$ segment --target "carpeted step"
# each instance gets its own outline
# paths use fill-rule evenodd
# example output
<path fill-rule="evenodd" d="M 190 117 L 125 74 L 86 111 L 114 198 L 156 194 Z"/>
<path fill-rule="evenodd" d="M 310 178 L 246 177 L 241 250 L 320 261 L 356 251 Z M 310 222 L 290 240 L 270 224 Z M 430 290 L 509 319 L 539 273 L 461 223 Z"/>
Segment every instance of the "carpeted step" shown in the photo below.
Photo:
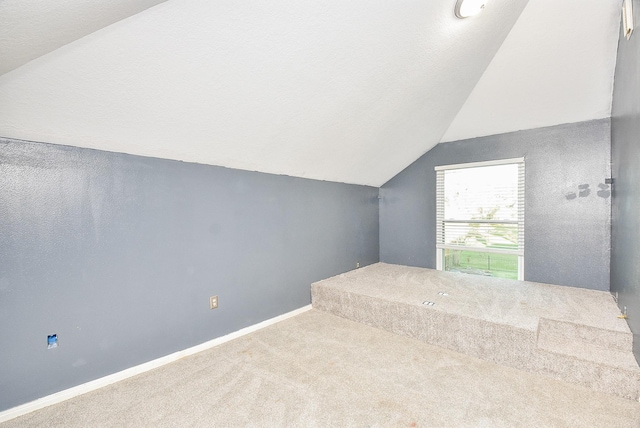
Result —
<path fill-rule="evenodd" d="M 546 342 L 562 344 L 577 342 L 579 343 L 590 344 L 602 348 L 613 349 L 626 352 L 631 352 L 633 344 L 633 334 L 629 331 L 620 331 L 600 328 L 588 325 L 581 324 L 544 318 L 540 318 L 539 325 L 538 342 Z"/>

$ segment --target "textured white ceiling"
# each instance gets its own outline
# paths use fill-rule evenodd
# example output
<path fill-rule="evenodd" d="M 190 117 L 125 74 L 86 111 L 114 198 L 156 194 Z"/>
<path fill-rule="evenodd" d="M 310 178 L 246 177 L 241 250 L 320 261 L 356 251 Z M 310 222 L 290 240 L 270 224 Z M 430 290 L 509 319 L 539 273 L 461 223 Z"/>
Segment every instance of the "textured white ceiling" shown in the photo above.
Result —
<path fill-rule="evenodd" d="M 188 0 L 171 0 L 95 32 L 0 76 L 0 136 L 17 138 L 204 163 L 251 170 L 334 181 L 379 186 L 438 143 L 525 6 L 527 0 L 492 0 L 481 15 L 460 21 L 453 16 L 454 0 L 362 0 L 342 1 L 282 0 L 255 2 Z"/>
<path fill-rule="evenodd" d="M 34 59 L 97 30 L 167 0 L 53 0 L 0 0 L 0 75 L 16 68 Z"/>
<path fill-rule="evenodd" d="M 601 0 L 531 0 L 466 102 L 447 131 L 442 140 L 449 141 L 567 123 L 610 117 L 620 17 L 621 1 Z"/>

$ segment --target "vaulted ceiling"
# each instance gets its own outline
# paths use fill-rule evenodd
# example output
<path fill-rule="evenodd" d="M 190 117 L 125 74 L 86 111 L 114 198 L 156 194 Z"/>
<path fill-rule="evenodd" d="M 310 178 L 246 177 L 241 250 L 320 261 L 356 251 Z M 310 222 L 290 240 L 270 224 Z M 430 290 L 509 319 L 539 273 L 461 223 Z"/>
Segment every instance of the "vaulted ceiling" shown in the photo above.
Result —
<path fill-rule="evenodd" d="M 479 136 L 610 117 L 619 27 L 621 1 L 576 0 L 531 0 L 444 136 L 442 141 L 450 141 Z"/>
<path fill-rule="evenodd" d="M 51 1 L 43 0 L 1 0 L 0 8 L 0 75 L 16 68 L 32 60 L 108 25 L 128 17 L 166 0 L 112 0 L 106 1 L 60 0 Z"/>
<path fill-rule="evenodd" d="M 349 0 L 279 0 L 255 2 L 188 0 L 85 1 L 6 0 L 0 3 L 0 126 L 0 136 L 173 159 L 324 180 L 380 186 L 439 142 L 609 116 L 619 21 L 619 1 L 590 0 L 491 0 L 482 15 L 462 20 L 453 17 L 454 0 Z"/>

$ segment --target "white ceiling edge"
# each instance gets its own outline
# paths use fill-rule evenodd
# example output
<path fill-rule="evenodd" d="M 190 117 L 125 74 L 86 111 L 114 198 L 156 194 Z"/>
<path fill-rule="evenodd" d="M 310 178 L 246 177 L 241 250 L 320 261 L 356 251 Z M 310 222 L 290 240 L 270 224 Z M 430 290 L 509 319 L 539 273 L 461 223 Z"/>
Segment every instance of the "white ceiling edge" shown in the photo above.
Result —
<path fill-rule="evenodd" d="M 247 5 L 235 2 L 211 2 L 203 0 L 172 0 L 113 24 L 32 61 L 0 77 L 0 136 L 300 177 L 379 187 L 437 144 L 526 5 L 526 0 L 494 0 L 481 15 L 460 21 L 453 16 L 453 0 L 392 2 L 359 0 L 350 2 L 285 0 Z"/>
<path fill-rule="evenodd" d="M 452 141 L 529 129 L 610 117 L 620 17 L 620 2 L 595 0 L 531 0 L 443 137 L 442 142 Z"/>
<path fill-rule="evenodd" d="M 0 5 L 0 75 L 19 67 L 32 60 L 115 22 L 140 12 L 166 0 L 94 0 L 90 1 L 76 0 L 1 0 Z"/>

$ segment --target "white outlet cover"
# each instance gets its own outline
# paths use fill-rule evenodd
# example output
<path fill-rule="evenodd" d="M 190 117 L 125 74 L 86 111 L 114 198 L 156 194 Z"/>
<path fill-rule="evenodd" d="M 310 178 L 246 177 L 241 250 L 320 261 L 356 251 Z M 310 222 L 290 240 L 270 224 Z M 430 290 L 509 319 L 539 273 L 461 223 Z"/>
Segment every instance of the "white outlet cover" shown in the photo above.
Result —
<path fill-rule="evenodd" d="M 210 308 L 212 309 L 216 309 L 218 306 L 218 296 L 211 296 L 210 299 Z"/>

